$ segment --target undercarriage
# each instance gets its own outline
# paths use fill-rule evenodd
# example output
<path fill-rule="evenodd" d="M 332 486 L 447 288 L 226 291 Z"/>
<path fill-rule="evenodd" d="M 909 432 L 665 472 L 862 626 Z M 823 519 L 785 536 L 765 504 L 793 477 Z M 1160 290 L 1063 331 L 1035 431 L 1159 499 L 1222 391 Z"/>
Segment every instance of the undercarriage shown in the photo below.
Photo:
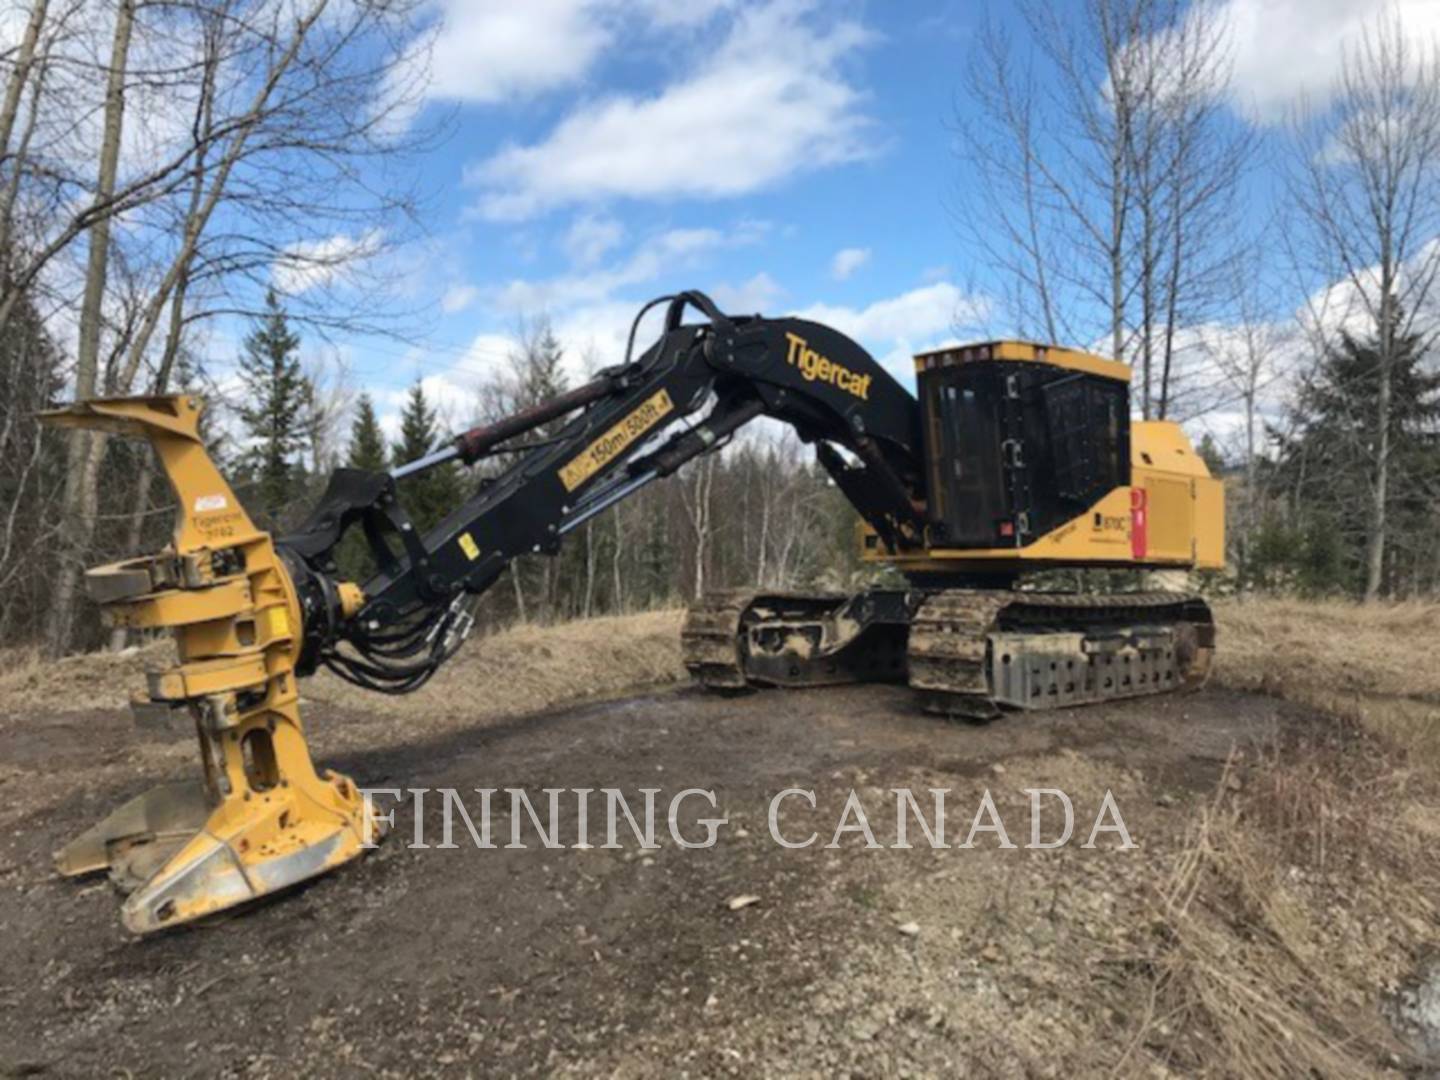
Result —
<path fill-rule="evenodd" d="M 1214 625 L 1208 606 L 1198 596 L 1163 592 L 1099 594 L 1031 592 L 995 589 L 871 590 L 850 596 L 735 591 L 712 593 L 689 609 L 682 633 L 682 653 L 689 672 L 705 687 L 724 691 L 766 686 L 797 687 L 873 681 L 909 683 L 928 712 L 982 721 L 997 717 L 1003 709 L 1047 709 L 1165 692 L 1204 684 L 1214 651 Z"/>

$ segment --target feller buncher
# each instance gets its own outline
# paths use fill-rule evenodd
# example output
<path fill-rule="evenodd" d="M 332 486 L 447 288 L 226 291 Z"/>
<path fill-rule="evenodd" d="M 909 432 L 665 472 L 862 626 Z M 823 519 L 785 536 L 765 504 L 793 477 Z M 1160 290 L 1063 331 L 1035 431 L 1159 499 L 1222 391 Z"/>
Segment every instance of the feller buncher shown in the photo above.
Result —
<path fill-rule="evenodd" d="M 136 719 L 193 722 L 204 768 L 201 782 L 166 784 L 129 802 L 57 853 L 64 875 L 107 870 L 128 895 L 121 918 L 137 934 L 177 926 L 284 889 L 354 859 L 380 838 L 375 818 L 351 779 L 313 767 L 298 710 L 297 680 L 322 666 L 361 687 L 398 694 L 419 688 L 460 646 L 472 624 L 473 598 L 490 588 L 517 555 L 555 553 L 567 533 L 643 487 L 724 444 L 739 428 L 762 416 L 792 426 L 859 513 L 864 558 L 898 568 L 906 585 L 841 597 L 734 591 L 705 598 L 687 613 L 682 641 L 685 664 L 705 688 L 813 686 L 863 680 L 909 681 L 926 710 L 983 721 L 1007 710 L 1065 706 L 1197 686 L 1207 675 L 1215 640 L 1210 611 L 1198 597 L 1171 592 L 1057 593 L 1015 587 L 1025 572 L 1056 568 L 1198 569 L 1222 565 L 1223 493 L 1180 429 L 1168 422 L 1131 422 L 1127 366 L 1066 348 L 1008 341 L 941 349 L 915 357 L 918 400 L 857 344 L 832 328 L 796 318 L 729 317 L 698 291 L 656 299 L 637 315 L 624 363 L 545 403 L 462 434 L 440 451 L 385 473 L 340 468 L 301 529 L 278 540 L 256 527 L 206 452 L 198 427 L 203 405 L 188 395 L 82 401 L 46 414 L 49 422 L 148 438 L 179 502 L 173 543 L 163 552 L 89 570 L 87 587 L 113 626 L 173 629 L 179 662 L 151 674 Z M 468 464 L 504 452 L 514 462 L 422 536 L 396 498 L 399 484 L 446 461 Z M 364 583 L 339 580 L 334 552 L 349 529 L 360 529 L 379 570 Z M 633 359 L 634 333 L 647 309 L 666 305 L 659 340 Z"/>

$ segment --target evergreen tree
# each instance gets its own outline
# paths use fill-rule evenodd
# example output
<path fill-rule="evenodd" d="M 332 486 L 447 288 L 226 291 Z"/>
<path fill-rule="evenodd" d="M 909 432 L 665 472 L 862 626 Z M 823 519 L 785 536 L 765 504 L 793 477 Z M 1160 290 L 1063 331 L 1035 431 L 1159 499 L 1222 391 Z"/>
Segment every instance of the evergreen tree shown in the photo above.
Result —
<path fill-rule="evenodd" d="M 463 475 L 453 463 L 446 463 L 398 482 L 400 501 L 416 528 L 423 533 L 457 507 L 463 499 Z M 437 416 L 426 396 L 421 382 L 417 380 L 411 390 L 401 417 L 401 437 L 392 450 L 393 460 L 399 465 L 422 457 L 439 448 L 442 439 Z"/>
<path fill-rule="evenodd" d="M 310 404 L 314 394 L 297 355 L 301 339 L 290 329 L 285 311 L 272 290 L 266 296 L 266 311 L 244 342 L 238 368 L 245 396 L 239 415 L 250 444 L 241 461 L 241 473 L 248 492 L 250 507 L 270 528 L 280 524 L 286 510 L 303 491 L 305 477 L 303 459 L 311 444 Z"/>
<path fill-rule="evenodd" d="M 1378 454 L 1380 432 L 1377 428 L 1380 351 L 1374 338 L 1361 340 L 1346 332 L 1321 361 L 1315 378 L 1299 392 L 1294 435 L 1281 444 L 1275 472 L 1281 489 L 1291 492 L 1305 545 L 1296 554 L 1301 578 L 1308 591 L 1362 591 L 1370 498 Z M 1440 482 L 1440 373 L 1429 370 L 1419 334 L 1397 340 L 1392 372 L 1388 465 L 1387 529 L 1394 543 L 1391 564 L 1406 551 L 1429 551 L 1434 509 L 1430 497 Z M 1419 534 L 1426 538 L 1418 545 L 1406 542 Z"/>
<path fill-rule="evenodd" d="M 1219 477 L 1225 467 L 1224 457 L 1219 446 L 1211 433 L 1205 432 L 1196 448 L 1197 454 L 1205 463 L 1213 477 Z"/>
<path fill-rule="evenodd" d="M 355 416 L 352 422 L 345 464 L 349 467 L 375 472 L 384 471 L 388 466 L 388 456 L 384 438 L 372 400 L 367 393 L 362 392 L 357 400 Z M 364 583 L 378 568 L 370 552 L 367 541 L 360 526 L 354 523 L 347 531 L 336 552 L 337 567 L 342 579 Z"/>
<path fill-rule="evenodd" d="M 382 431 L 370 396 L 362 391 L 357 402 L 355 417 L 352 424 L 346 463 L 349 467 L 378 472 L 387 469 L 387 454 Z"/>
<path fill-rule="evenodd" d="M 540 325 L 533 341 L 527 345 L 525 358 L 517 364 L 515 393 L 516 405 L 527 406 L 546 401 L 567 391 L 568 383 L 563 366 L 564 351 L 547 320 Z M 540 430 L 545 434 L 562 426 L 563 421 L 555 421 Z"/>
<path fill-rule="evenodd" d="M 4 600 L 0 604 L 0 645 L 35 638 L 51 605 L 59 554 L 54 538 L 64 523 L 58 518 L 59 494 L 63 489 L 67 467 L 65 442 L 60 431 L 39 424 L 35 413 L 54 405 L 64 396 L 64 360 L 45 328 L 44 320 L 27 293 L 20 292 L 0 341 L 0 581 L 4 581 Z M 0 273 L 8 262 L 0 252 Z"/>

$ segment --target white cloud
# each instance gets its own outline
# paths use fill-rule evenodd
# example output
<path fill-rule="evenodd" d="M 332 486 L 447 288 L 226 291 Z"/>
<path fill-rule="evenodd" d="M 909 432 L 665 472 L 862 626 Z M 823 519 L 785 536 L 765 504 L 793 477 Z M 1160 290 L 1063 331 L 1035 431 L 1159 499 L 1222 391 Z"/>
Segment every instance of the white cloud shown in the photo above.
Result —
<path fill-rule="evenodd" d="M 711 296 L 723 311 L 734 314 L 767 313 L 774 310 L 786 292 L 771 275 L 762 271 L 738 285 L 723 283 L 714 286 L 710 291 Z"/>
<path fill-rule="evenodd" d="M 401 417 L 414 381 L 421 381 L 428 403 L 436 410 L 445 431 L 457 431 L 469 426 L 477 418 L 477 390 L 489 373 L 503 370 L 508 356 L 519 344 L 512 335 L 482 332 L 474 337 L 467 348 L 445 360 L 437 360 L 437 355 L 419 347 L 409 348 L 399 357 L 386 362 L 385 382 L 371 385 L 371 395 L 386 442 L 396 442 L 400 436 Z"/>
<path fill-rule="evenodd" d="M 447 289 L 442 298 L 441 303 L 442 311 L 446 314 L 453 314 L 461 312 L 470 307 L 479 295 L 479 290 L 476 286 L 468 284 L 456 284 Z"/>
<path fill-rule="evenodd" d="M 857 270 L 869 261 L 872 252 L 867 248 L 856 248 L 852 247 L 842 249 L 836 252 L 831 261 L 830 268 L 831 276 L 838 281 L 847 280 Z"/>
<path fill-rule="evenodd" d="M 630 257 L 610 267 L 595 267 L 545 280 L 514 279 L 495 291 L 493 302 L 501 309 L 521 314 L 564 311 L 573 307 L 606 302 L 619 290 L 657 279 L 663 273 L 671 277 L 682 267 L 693 265 L 709 252 L 752 242 L 755 233 L 747 229 L 723 230 L 712 228 L 676 228 L 644 240 Z"/>
<path fill-rule="evenodd" d="M 1215 10 L 1226 22 L 1230 38 L 1232 69 L 1232 92 L 1237 108 L 1264 123 L 1283 121 L 1288 108 L 1305 96 L 1320 105 L 1328 101 L 1340 70 L 1343 51 L 1375 17 L 1392 11 L 1418 44 L 1440 35 L 1440 5 L 1433 0 L 1393 0 L 1387 5 L 1346 0 L 1221 0 Z"/>
<path fill-rule="evenodd" d="M 489 105 L 530 98 L 576 85 L 586 78 L 606 52 L 618 42 L 633 50 L 642 37 L 701 31 L 717 15 L 736 6 L 736 0 L 528 0 L 427 0 L 428 27 L 402 50 L 376 106 L 388 110 L 384 129 L 393 133 L 405 130 L 425 103 L 442 102 L 465 105 Z M 0 16 L 0 44 L 7 40 L 7 25 Z M 644 47 L 669 48 L 646 41 Z"/>
<path fill-rule="evenodd" d="M 682 0 L 628 0 L 632 5 L 642 13 L 646 21 L 654 25 L 691 28 L 701 25 L 720 12 L 735 8 L 739 0 Z"/>
<path fill-rule="evenodd" d="M 514 336 L 508 334 L 480 333 L 471 342 L 468 348 L 461 358 L 458 366 L 468 371 L 482 373 L 499 367 L 518 346 L 518 342 Z"/>
<path fill-rule="evenodd" d="M 288 246 L 271 267 L 271 280 L 276 289 L 288 295 L 296 295 L 336 282 L 355 263 L 375 255 L 383 245 L 384 235 L 381 229 L 369 229 L 357 236 L 341 233 L 320 240 L 299 242 Z"/>
<path fill-rule="evenodd" d="M 913 289 L 897 296 L 878 300 L 862 308 L 822 304 L 815 304 L 794 313 L 798 316 L 828 325 L 855 339 L 874 354 L 882 366 L 906 386 L 914 389 L 912 356 L 917 352 L 953 343 L 957 329 L 974 325 L 987 318 L 990 306 L 987 297 L 964 292 L 951 282 L 937 282 Z"/>
<path fill-rule="evenodd" d="M 848 20 L 821 26 L 805 0 L 776 0 L 738 13 L 724 42 L 690 69 L 692 73 L 652 96 L 612 95 L 580 106 L 538 144 L 509 146 L 467 171 L 467 182 L 484 189 L 477 208 L 483 216 L 497 220 L 522 220 L 561 205 L 604 201 L 609 198 L 726 197 L 757 191 L 800 171 L 856 160 L 873 153 L 873 144 L 864 137 L 868 125 L 860 111 L 860 94 L 840 75 L 839 62 L 870 38 L 865 29 Z"/>
<path fill-rule="evenodd" d="M 580 266 L 591 266 L 598 262 L 624 239 L 624 226 L 614 218 L 585 214 L 578 217 L 572 224 L 563 241 L 563 246 L 571 261 Z"/>
<path fill-rule="evenodd" d="M 627 300 L 608 300 L 572 309 L 556 320 L 555 329 L 557 336 L 566 346 L 570 375 L 577 380 L 589 375 L 588 368 L 619 363 L 623 359 L 631 325 L 640 309 L 640 304 Z M 656 340 L 662 327 L 663 307 L 649 311 L 635 335 L 635 355 L 639 356 Z"/>
<path fill-rule="evenodd" d="M 938 334 L 950 334 L 956 327 L 976 324 L 987 315 L 989 307 L 986 298 L 966 293 L 950 282 L 938 282 L 914 289 L 895 297 L 880 300 L 858 309 L 844 306 L 816 304 L 795 313 L 801 317 L 824 323 L 863 342 L 882 343 L 930 338 Z"/>
<path fill-rule="evenodd" d="M 429 54 L 429 81 L 424 95 L 429 99 L 471 104 L 491 104 L 513 98 L 529 96 L 568 85 L 582 78 L 614 36 L 606 11 L 612 4 L 595 0 L 441 0 L 432 5 L 441 21 Z"/>

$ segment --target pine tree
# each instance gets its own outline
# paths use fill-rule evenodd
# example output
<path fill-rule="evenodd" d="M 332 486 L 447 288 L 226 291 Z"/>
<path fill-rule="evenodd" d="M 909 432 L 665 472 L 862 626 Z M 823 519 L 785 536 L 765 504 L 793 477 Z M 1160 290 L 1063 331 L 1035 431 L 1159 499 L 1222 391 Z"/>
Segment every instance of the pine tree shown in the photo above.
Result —
<path fill-rule="evenodd" d="M 370 396 L 362 391 L 357 401 L 345 462 L 348 467 L 375 472 L 384 471 L 388 466 L 388 456 L 383 434 Z M 357 522 L 348 529 L 336 551 L 336 564 L 342 579 L 363 583 L 378 569 L 361 528 Z"/>
<path fill-rule="evenodd" d="M 301 492 L 304 484 L 303 457 L 311 445 L 312 429 L 308 413 L 314 392 L 297 356 L 300 340 L 290 329 L 285 311 L 272 291 L 266 295 L 266 310 L 244 342 L 238 368 L 246 399 L 239 414 L 250 444 L 240 464 L 250 506 L 269 527 L 278 525 L 287 510 Z"/>
<path fill-rule="evenodd" d="M 446 463 L 399 482 L 400 501 L 416 528 L 423 533 L 432 527 L 463 501 L 463 476 L 453 464 Z M 425 456 L 439 447 L 441 439 L 437 415 L 427 399 L 421 382 L 417 381 L 411 390 L 401 417 L 400 440 L 393 446 L 392 455 L 395 463 L 406 463 Z"/>
<path fill-rule="evenodd" d="M 1369 506 L 1379 448 L 1378 409 L 1379 343 L 1343 332 L 1338 343 L 1321 360 L 1314 379 L 1300 391 L 1296 412 L 1295 435 L 1282 443 L 1276 473 L 1282 489 L 1293 492 L 1301 531 L 1307 538 L 1301 571 L 1309 591 L 1362 591 L 1365 577 L 1364 561 L 1370 521 Z M 1434 524 L 1430 493 L 1440 481 L 1440 374 L 1428 369 L 1421 336 L 1414 334 L 1397 340 L 1391 371 L 1391 400 L 1388 438 L 1387 531 L 1392 541 L 1392 559 L 1409 550 L 1424 556 Z M 1406 543 L 1411 536 L 1424 537 L 1419 544 Z"/>
<path fill-rule="evenodd" d="M 0 342 L 0 581 L 4 581 L 4 600 L 0 604 L 0 645 L 35 638 L 54 600 L 53 589 L 59 554 L 54 539 L 62 524 L 57 515 L 67 467 L 65 443 L 58 430 L 38 424 L 36 413 L 57 403 L 64 395 L 63 357 L 46 332 L 44 320 L 27 293 L 20 291 Z M 7 261 L 0 252 L 0 272 Z"/>
<path fill-rule="evenodd" d="M 1224 456 L 1218 444 L 1211 433 L 1205 431 L 1196 449 L 1197 455 L 1204 461 L 1212 476 L 1219 477 L 1225 468 Z"/>
<path fill-rule="evenodd" d="M 533 341 L 527 344 L 524 357 L 516 363 L 515 405 L 523 407 L 546 401 L 566 391 L 569 385 L 564 370 L 564 351 L 547 320 L 539 325 Z M 541 434 L 548 434 L 562 425 L 557 421 L 541 429 Z"/>
<path fill-rule="evenodd" d="M 387 453 L 381 428 L 370 395 L 362 392 L 357 401 L 355 417 L 352 424 L 346 464 L 350 467 L 378 472 L 387 469 Z"/>

